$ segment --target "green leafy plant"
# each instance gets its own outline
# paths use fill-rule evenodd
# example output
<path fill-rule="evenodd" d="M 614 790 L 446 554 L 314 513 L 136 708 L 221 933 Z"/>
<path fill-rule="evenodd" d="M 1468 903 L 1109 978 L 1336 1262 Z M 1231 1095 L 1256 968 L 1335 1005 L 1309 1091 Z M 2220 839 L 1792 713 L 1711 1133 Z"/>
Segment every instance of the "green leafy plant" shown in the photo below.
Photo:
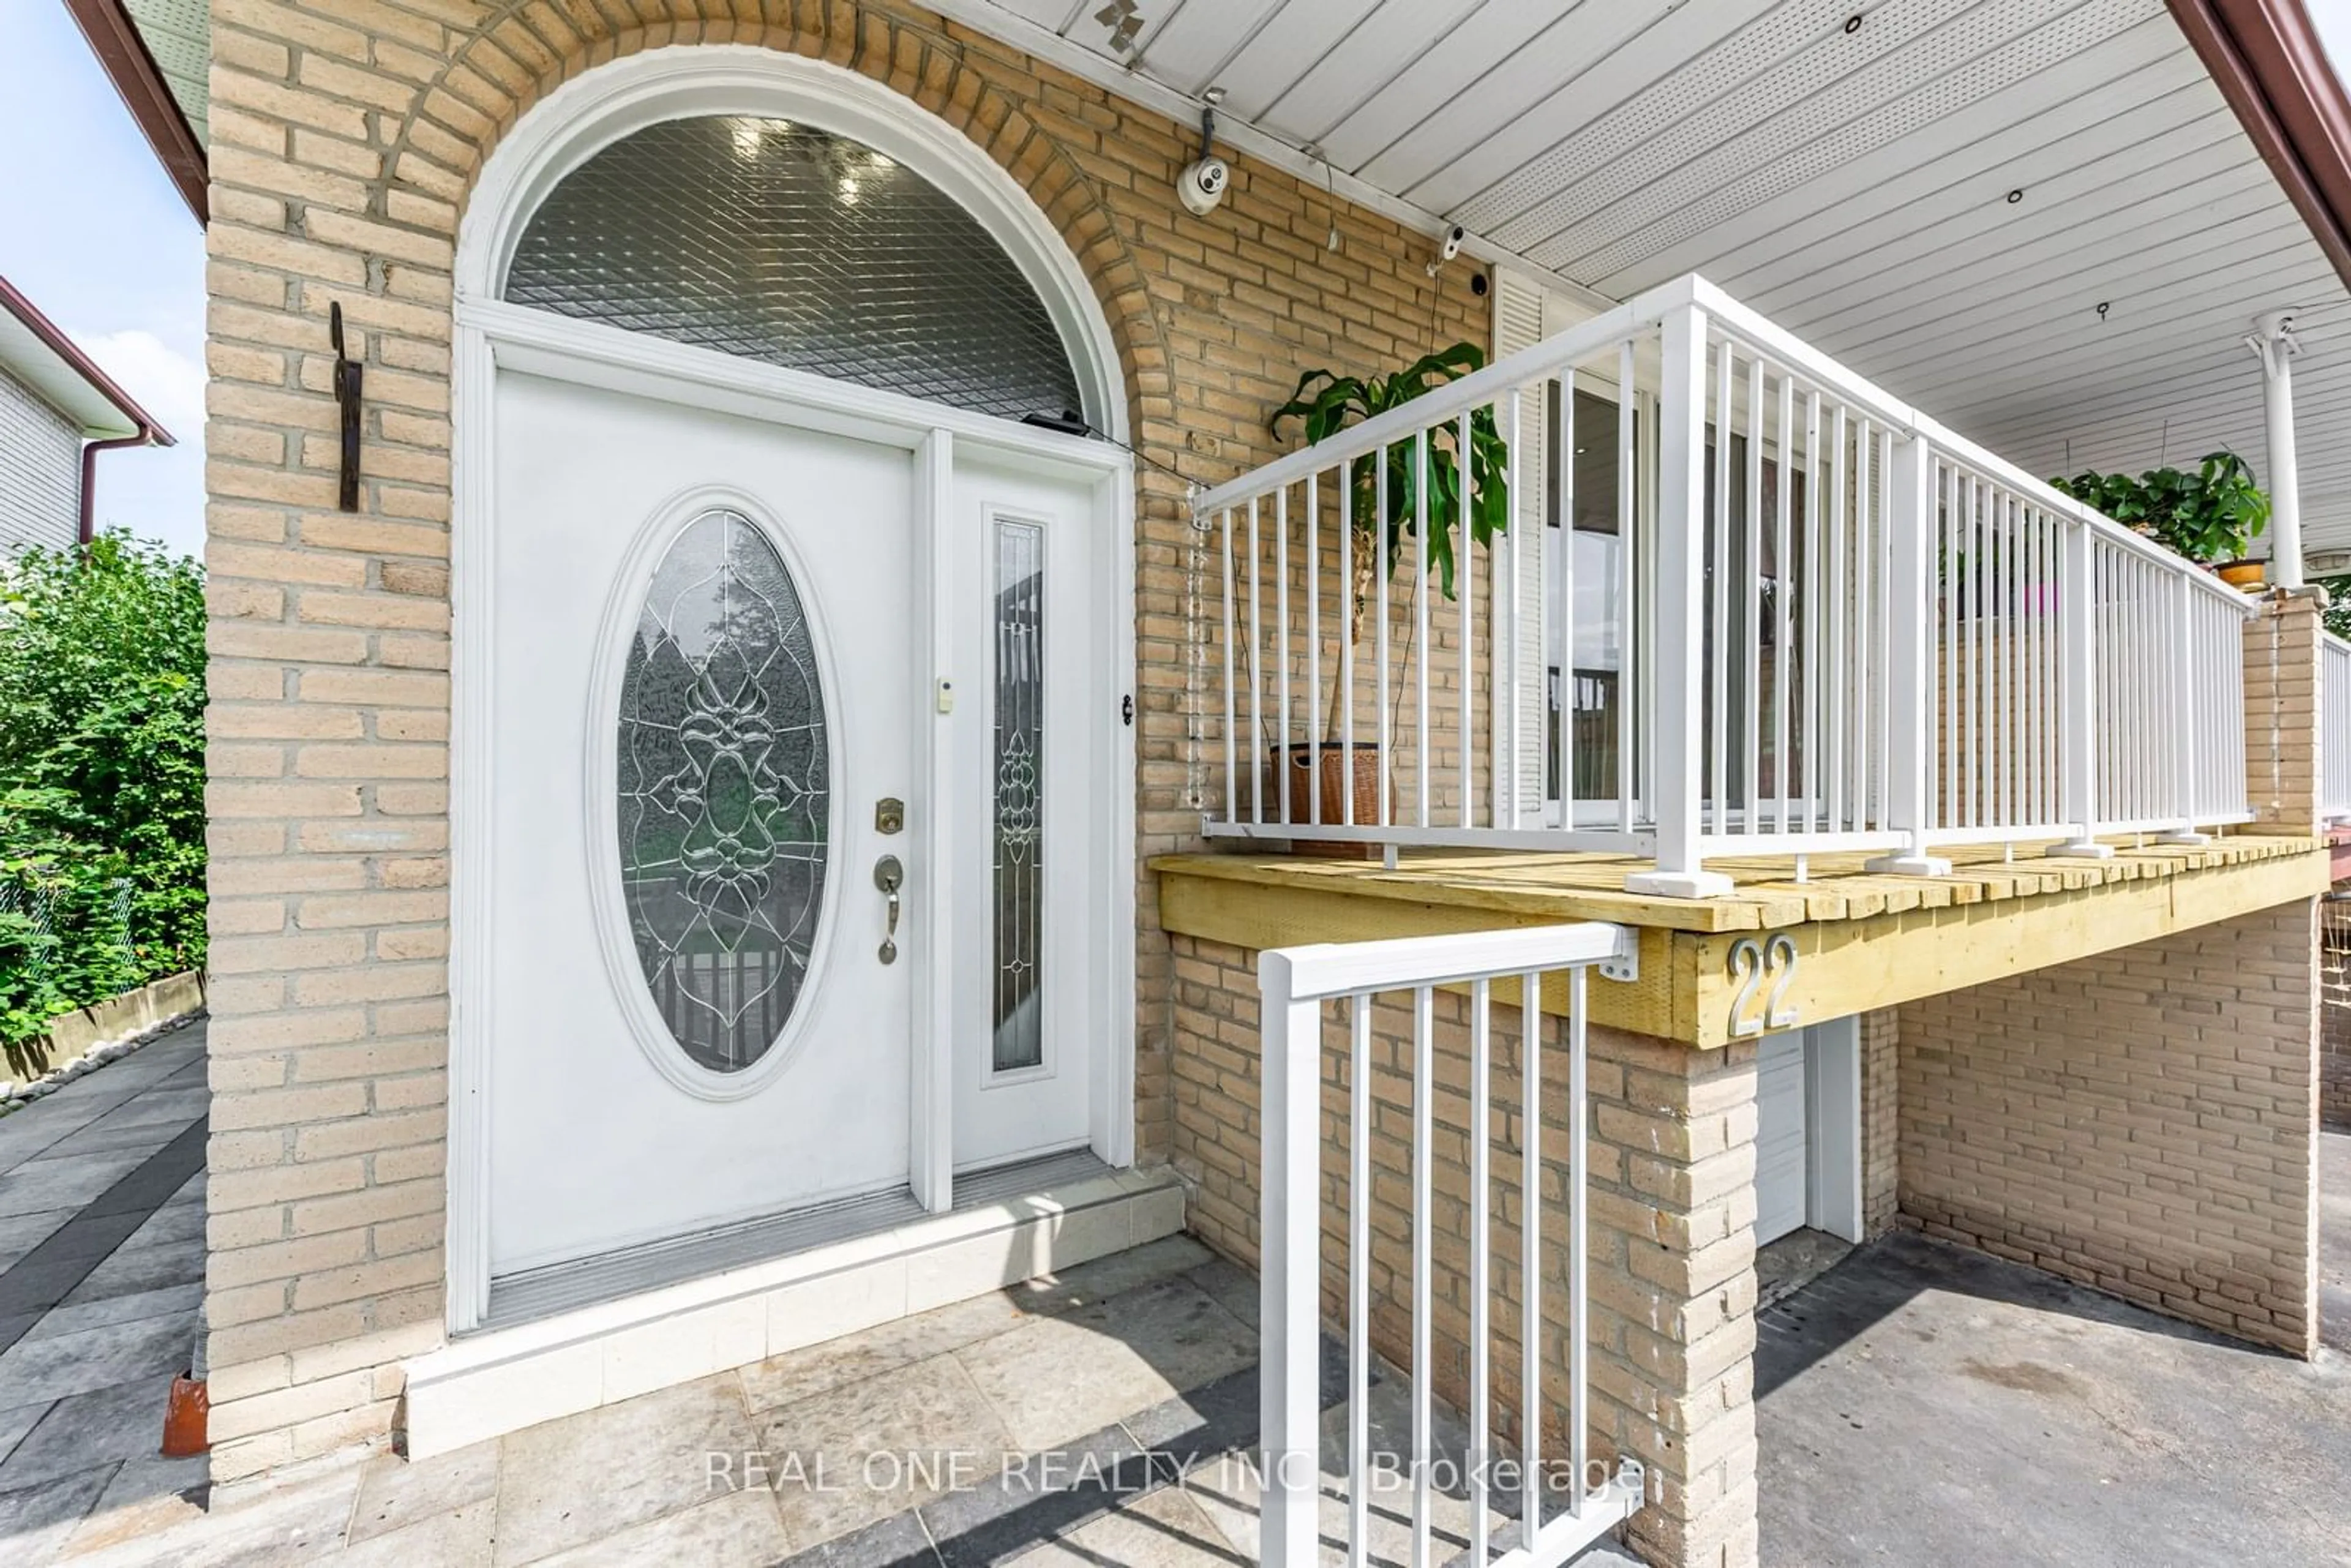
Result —
<path fill-rule="evenodd" d="M 20 1071 L 26 1069 L 50 1019 L 163 975 L 202 965 L 205 948 L 204 810 L 204 613 L 201 569 L 156 547 L 109 533 L 82 554 L 32 550 L 0 567 L 0 1040 Z"/>
<path fill-rule="evenodd" d="M 1458 423 L 1450 422 L 1431 432 L 1427 444 L 1428 516 L 1427 560 L 1446 598 L 1454 597 L 1456 539 L 1466 503 L 1472 539 L 1486 546 L 1509 527 L 1508 449 L 1490 407 L 1471 413 L 1466 498 Z M 1280 436 L 1284 420 L 1298 418 L 1305 444 L 1311 445 L 1483 367 L 1485 356 L 1478 347 L 1464 340 L 1387 375 L 1340 376 L 1326 369 L 1302 374 L 1290 401 L 1273 413 L 1268 428 Z M 1419 531 L 1416 444 L 1407 439 L 1386 449 L 1386 511 L 1384 528 L 1378 513 L 1378 459 L 1371 454 L 1354 459 L 1349 466 L 1352 527 L 1364 541 L 1384 533 L 1385 567 L 1392 574 L 1407 537 Z M 1364 587 L 1355 592 L 1353 608 L 1358 616 L 1384 552 L 1358 548 L 1356 575 Z"/>
<path fill-rule="evenodd" d="M 2241 559 L 2249 543 L 2264 530 L 2270 516 L 2270 498 L 2254 483 L 2249 466 L 2235 453 L 2224 451 L 2206 455 L 2193 473 L 2166 466 L 2134 476 L 2089 471 L 2068 478 L 2052 478 L 2053 486 L 2098 509 L 2115 520 L 2148 535 L 2188 559 L 2201 563 Z"/>
<path fill-rule="evenodd" d="M 2321 617 L 2327 632 L 2351 642 L 2351 573 L 2311 579 L 2314 584 L 2325 590 L 2329 597 Z"/>

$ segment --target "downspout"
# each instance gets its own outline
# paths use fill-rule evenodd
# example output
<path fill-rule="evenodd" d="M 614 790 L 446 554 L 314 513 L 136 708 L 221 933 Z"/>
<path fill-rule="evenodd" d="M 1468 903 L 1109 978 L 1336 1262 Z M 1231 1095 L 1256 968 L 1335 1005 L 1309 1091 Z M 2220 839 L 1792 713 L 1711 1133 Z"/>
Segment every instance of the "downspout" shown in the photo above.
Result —
<path fill-rule="evenodd" d="M 82 445 L 78 531 L 78 548 L 87 552 L 94 538 L 96 457 L 103 451 L 158 444 L 172 444 L 171 437 L 164 435 L 152 425 L 142 425 L 138 433 L 131 436 L 88 441 Z"/>

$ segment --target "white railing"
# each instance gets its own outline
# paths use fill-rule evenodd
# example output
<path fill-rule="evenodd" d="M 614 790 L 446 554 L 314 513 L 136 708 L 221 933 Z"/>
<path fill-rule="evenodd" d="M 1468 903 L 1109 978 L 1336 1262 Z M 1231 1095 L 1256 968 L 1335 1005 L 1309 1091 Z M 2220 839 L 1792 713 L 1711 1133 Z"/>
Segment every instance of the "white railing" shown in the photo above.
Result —
<path fill-rule="evenodd" d="M 2319 797 L 2322 816 L 2331 821 L 2351 818 L 2351 643 L 2331 633 L 2322 632 L 2318 697 L 2320 707 L 2321 740 Z"/>
<path fill-rule="evenodd" d="M 1340 1300 L 1346 1337 L 1345 1561 L 1353 1568 L 1373 1561 L 1374 1527 L 1386 1527 L 1405 1505 L 1372 1498 L 1384 1475 L 1409 1485 L 1410 1562 L 1429 1564 L 1441 1490 L 1468 1490 L 1468 1518 L 1443 1526 L 1470 1544 L 1467 1561 L 1485 1568 L 1548 1568 L 1564 1562 L 1640 1508 L 1646 1479 L 1635 1459 L 1594 1477 L 1589 1458 L 1586 974 L 1632 960 L 1632 934 L 1614 925 L 1585 925 L 1270 950 L 1259 956 L 1262 1064 L 1261 1427 L 1263 1476 L 1260 1562 L 1269 1568 L 1308 1568 L 1319 1560 L 1321 1302 Z M 1435 1369 L 1457 1361 L 1432 1355 L 1440 1308 L 1449 1323 L 1467 1301 L 1466 1454 L 1437 1453 Z M 1374 1469 L 1369 1406 L 1375 1353 L 1397 1364 L 1410 1382 L 1410 1455 Z M 1343 1265 L 1324 1270 L 1325 1099 L 1346 1093 L 1344 1129 L 1327 1134 L 1343 1162 L 1331 1211 L 1345 1213 Z M 1435 1013 L 1438 988 L 1468 988 L 1466 1061 L 1448 1050 L 1440 1071 Z M 1441 1241 L 1436 1170 L 1442 1149 L 1466 1147 L 1467 1172 L 1447 1174 L 1444 1192 L 1468 1191 L 1467 1225 L 1449 1216 Z M 1517 1388 L 1498 1391 L 1520 1433 L 1515 1455 L 1499 1448 L 1492 1371 L 1498 1348 L 1520 1369 Z M 1393 1300 L 1386 1261 L 1374 1260 L 1374 1235 L 1410 1235 L 1409 1300 Z M 1375 1141 L 1410 1166 L 1403 1206 L 1374 1179 Z M 1496 1144 L 1497 1047 L 1505 1064 L 1515 1049 L 1518 1083 L 1505 1092 L 1504 1124 L 1518 1129 L 1514 1147 Z M 1547 1281 L 1564 1294 L 1564 1356 L 1543 1347 Z M 1545 1457 L 1543 1416 L 1563 1409 L 1566 1454 Z M 1515 1214 L 1515 1244 L 1496 1270 L 1493 1221 Z M 1544 1127 L 1564 1131 L 1564 1166 L 1545 1177 Z M 1374 1345 L 1373 1324 L 1409 1322 L 1409 1344 Z M 1438 1102 L 1467 1105 L 1467 1124 L 1437 1137 Z M 1384 994 L 1407 995 L 1410 1017 L 1374 1025 Z M 1437 1279 L 1438 1258 L 1467 1250 L 1467 1279 Z M 1498 1034 L 1493 1010 L 1497 984 L 1520 1008 Z M 1545 1051 L 1564 1051 L 1565 1093 L 1542 1071 Z M 1325 1010 L 1346 1026 L 1344 1040 L 1325 1045 Z M 1395 1103 L 1392 1084 L 1400 1060 L 1408 1103 Z M 1461 1487 L 1437 1487 L 1440 1468 Z"/>
<path fill-rule="evenodd" d="M 1655 857 L 1633 885 L 1684 894 L 1722 890 L 1703 862 L 1723 855 L 1876 850 L 1893 869 L 1931 871 L 1934 844 L 2060 840 L 2062 852 L 2096 854 L 2099 833 L 2192 831 L 2248 819 L 2241 712 L 2244 595 L 1917 413 L 1696 277 L 1687 277 L 1197 497 L 1195 517 L 1221 552 L 1224 657 L 1223 800 L 1205 822 L 1210 835 L 1347 843 L 1607 850 Z M 1508 527 L 1485 548 L 1456 548 L 1452 593 L 1419 541 L 1443 529 L 1444 496 L 1495 492 Z M 1382 517 L 1400 538 L 1391 572 L 1376 542 Z M 1492 461 L 1462 463 L 1487 430 Z"/>

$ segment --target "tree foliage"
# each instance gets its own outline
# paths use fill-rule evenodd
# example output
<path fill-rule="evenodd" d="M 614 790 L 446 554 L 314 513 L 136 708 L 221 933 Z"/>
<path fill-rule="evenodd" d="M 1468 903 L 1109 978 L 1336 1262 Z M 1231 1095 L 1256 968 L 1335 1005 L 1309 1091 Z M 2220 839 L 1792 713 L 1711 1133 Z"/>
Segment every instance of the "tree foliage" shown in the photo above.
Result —
<path fill-rule="evenodd" d="M 112 533 L 96 539 L 86 555 L 34 549 L 0 567 L 0 1039 L 22 1068 L 22 1049 L 57 1014 L 203 962 L 205 941 L 204 815 L 204 613 L 201 569 L 154 546 Z"/>

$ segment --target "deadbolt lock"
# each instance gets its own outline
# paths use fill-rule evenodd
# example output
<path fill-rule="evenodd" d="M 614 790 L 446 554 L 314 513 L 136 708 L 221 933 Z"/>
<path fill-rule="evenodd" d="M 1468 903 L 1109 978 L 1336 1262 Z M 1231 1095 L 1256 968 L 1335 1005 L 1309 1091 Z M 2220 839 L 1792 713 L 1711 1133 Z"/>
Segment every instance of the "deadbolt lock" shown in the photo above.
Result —
<path fill-rule="evenodd" d="M 903 831 L 904 824 L 904 801 L 895 798 L 883 798 L 876 802 L 874 815 L 875 831 L 882 835 L 894 835 Z"/>

